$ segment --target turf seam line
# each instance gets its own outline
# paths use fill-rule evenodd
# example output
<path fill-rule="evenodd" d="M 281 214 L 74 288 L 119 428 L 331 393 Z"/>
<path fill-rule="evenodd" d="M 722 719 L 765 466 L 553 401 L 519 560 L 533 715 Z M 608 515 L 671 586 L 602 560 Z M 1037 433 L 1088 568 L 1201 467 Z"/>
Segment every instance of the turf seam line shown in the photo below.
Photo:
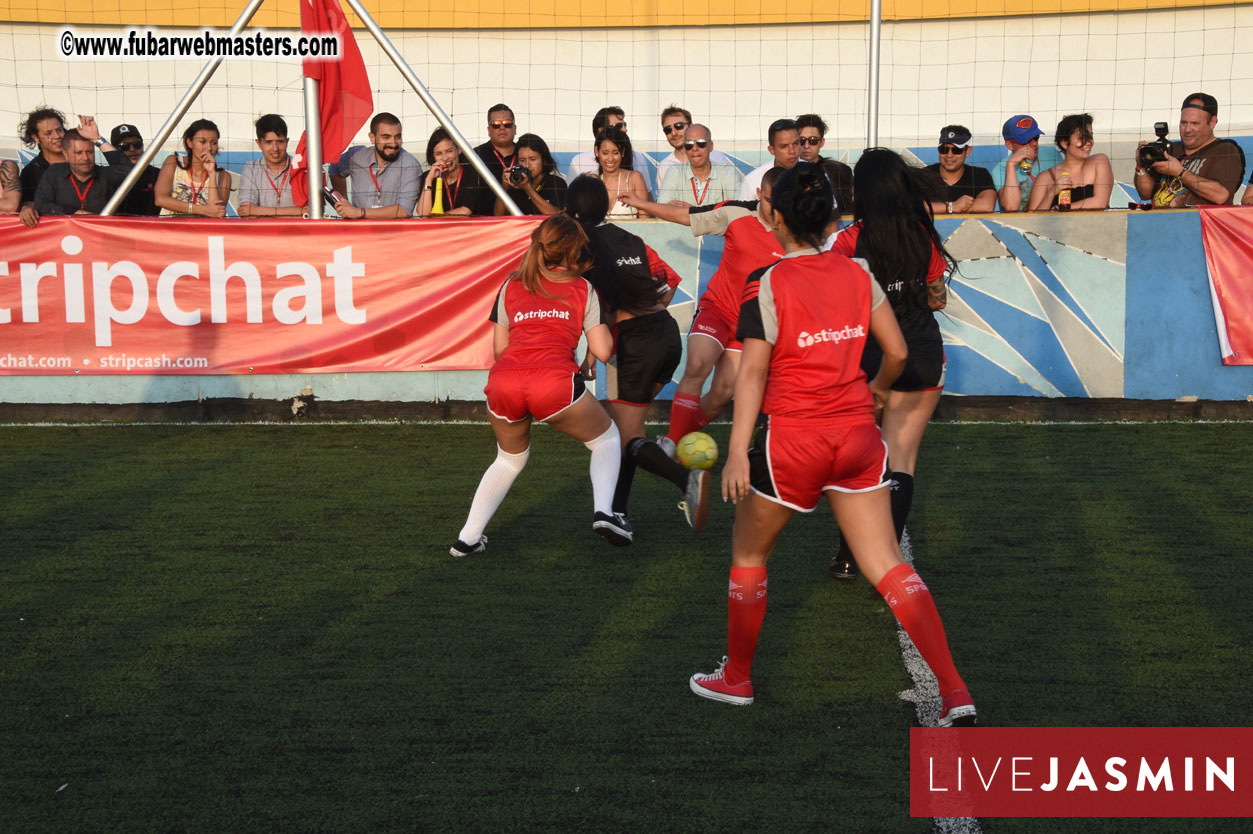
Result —
<path fill-rule="evenodd" d="M 937 680 L 908 635 L 898 622 L 897 631 L 903 662 L 914 684 L 913 688 L 899 693 L 900 698 L 915 705 L 917 720 L 921 726 L 936 727 L 942 707 Z M 983 834 L 976 818 L 933 818 L 933 829 L 934 834 Z M 913 567 L 912 542 L 906 529 L 901 538 L 901 551 L 906 562 Z"/>

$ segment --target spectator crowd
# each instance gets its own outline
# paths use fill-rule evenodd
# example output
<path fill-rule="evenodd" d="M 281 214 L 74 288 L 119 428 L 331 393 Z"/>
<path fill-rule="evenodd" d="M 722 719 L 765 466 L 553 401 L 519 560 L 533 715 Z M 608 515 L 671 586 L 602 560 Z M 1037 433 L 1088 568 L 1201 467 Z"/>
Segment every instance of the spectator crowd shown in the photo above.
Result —
<path fill-rule="evenodd" d="M 744 174 L 716 145 L 712 129 L 683 108 L 672 104 L 660 113 L 660 131 L 671 149 L 649 178 L 647 158 L 633 147 L 624 110 L 605 106 L 591 120 L 592 147 L 574 157 L 563 177 L 545 140 L 532 132 L 520 135 L 513 109 L 501 102 L 487 111 L 486 141 L 472 149 L 488 175 L 524 214 L 553 215 L 565 209 L 568 182 L 583 174 L 600 180 L 610 202 L 609 219 L 652 216 L 646 206 L 696 207 L 755 200 L 765 173 L 804 161 L 820 165 L 832 185 L 837 213 L 850 217 L 856 192 L 852 168 L 822 154 L 830 127 L 817 113 L 777 119 L 766 130 L 767 163 Z M 991 169 L 971 165 L 972 131 L 960 123 L 943 126 L 938 134 L 938 163 L 914 169 L 933 215 L 1001 212 L 1107 210 L 1115 185 L 1109 155 L 1095 152 L 1094 120 L 1090 114 L 1067 115 L 1058 122 L 1051 145 L 1040 146 L 1045 133 L 1030 114 L 1009 116 L 1001 128 L 1006 153 Z M 348 148 L 327 171 L 335 213 L 346 220 L 505 215 L 509 208 L 442 126 L 431 132 L 422 161 L 405 149 L 401 121 L 392 113 L 380 112 L 369 122 L 369 144 Z M 107 142 L 92 116 L 79 116 L 73 128 L 59 110 L 42 107 L 29 113 L 19 126 L 19 139 L 39 153 L 20 170 L 14 160 L 0 160 L 0 214 L 18 214 L 25 225 L 34 227 L 45 214 L 100 214 L 143 155 L 144 140 L 138 126 L 122 123 L 111 129 Z M 1182 101 L 1177 141 L 1141 142 L 1132 184 L 1143 202 L 1129 207 L 1158 208 L 1232 204 L 1245 175 L 1245 158 L 1238 143 L 1215 135 L 1220 105 L 1212 95 L 1196 92 Z M 233 185 L 231 173 L 217 165 L 220 133 L 213 121 L 198 118 L 183 131 L 180 148 L 157 167 L 147 166 L 117 209 L 118 214 L 140 216 L 226 217 Z M 287 123 L 280 115 L 267 113 L 254 122 L 259 156 L 243 165 L 236 198 L 239 217 L 298 217 L 308 212 L 303 189 L 294 189 Z M 1241 203 L 1253 206 L 1253 188 L 1248 188 Z"/>

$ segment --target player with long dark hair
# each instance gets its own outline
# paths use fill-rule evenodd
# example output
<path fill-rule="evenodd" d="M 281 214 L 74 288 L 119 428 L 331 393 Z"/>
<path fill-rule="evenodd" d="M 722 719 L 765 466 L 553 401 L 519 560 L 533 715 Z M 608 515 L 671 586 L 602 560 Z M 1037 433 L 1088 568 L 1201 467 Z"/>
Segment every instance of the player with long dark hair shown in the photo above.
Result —
<path fill-rule="evenodd" d="M 722 480 L 723 497 L 736 503 L 728 599 L 728 654 L 716 672 L 692 675 L 689 688 L 700 696 L 737 705 L 752 704 L 751 666 L 767 603 L 767 563 L 779 535 L 795 511 L 811 512 L 825 496 L 862 571 L 880 592 L 937 677 L 943 701 L 940 725 L 973 724 L 975 707 L 953 663 L 938 613 L 924 582 L 903 559 L 893 531 L 887 487 L 887 449 L 875 421 L 876 406 L 885 400 L 906 359 L 906 346 L 894 312 L 866 267 L 838 254 L 819 252 L 832 208 L 832 186 L 817 165 L 800 163 L 777 180 L 772 195 L 771 223 L 787 255 L 776 264 L 754 272 L 746 285 L 737 336 L 744 343 L 735 392 L 733 425 Z M 869 385 L 859 362 L 869 333 L 879 342 L 882 359 Z"/>
<path fill-rule="evenodd" d="M 925 429 L 939 401 L 944 386 L 945 364 L 942 336 L 934 313 L 947 305 L 946 275 L 957 266 L 938 234 L 916 172 L 891 150 L 876 148 L 865 151 L 855 166 L 856 196 L 853 225 L 836 235 L 831 251 L 866 260 L 894 310 L 909 351 L 906 366 L 888 394 L 882 413 L 881 430 L 889 450 L 892 515 L 898 541 L 902 534 L 912 501 L 916 460 Z M 845 539 L 827 570 L 834 578 L 847 579 L 856 577 L 856 564 Z M 860 366 L 870 376 L 879 366 L 883 353 L 874 338 L 869 338 Z"/>
<path fill-rule="evenodd" d="M 587 276 L 604 303 L 616 335 L 613 363 L 616 382 L 610 389 L 609 411 L 618 427 L 623 446 L 623 460 L 612 506 L 626 536 L 632 533 L 626 513 L 636 466 L 671 481 L 684 496 L 679 505 L 693 529 L 699 533 L 706 522 L 711 481 L 705 470 L 688 471 L 643 434 L 649 405 L 673 374 L 683 353 L 678 325 L 666 309 L 681 278 L 641 238 L 605 221 L 609 196 L 600 182 L 590 175 L 580 175 L 568 187 L 566 212 L 585 229 L 594 264 Z"/>
<path fill-rule="evenodd" d="M 615 544 L 625 544 L 610 508 L 619 470 L 620 448 L 618 430 L 595 397 L 587 395 L 580 367 L 574 353 L 582 335 L 586 333 L 589 355 L 605 362 L 610 356 L 613 343 L 595 291 L 583 276 L 592 263 L 586 256 L 587 238 L 578 223 L 563 215 L 552 216 L 536 227 L 520 267 L 501 288 L 492 312 L 495 361 L 485 391 L 490 420 L 498 445 L 497 457 L 482 477 L 465 524 L 449 553 L 460 557 L 485 550 L 484 528 L 504 499 L 529 456 L 531 422 L 536 419 L 580 441 L 591 451 L 590 471 L 595 509 L 593 530 Z"/>

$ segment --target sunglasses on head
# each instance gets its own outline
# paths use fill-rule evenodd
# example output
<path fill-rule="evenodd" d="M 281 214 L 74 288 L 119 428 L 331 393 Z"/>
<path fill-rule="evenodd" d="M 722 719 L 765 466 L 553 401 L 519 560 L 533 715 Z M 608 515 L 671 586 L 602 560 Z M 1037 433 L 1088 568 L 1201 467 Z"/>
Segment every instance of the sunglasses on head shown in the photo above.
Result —
<path fill-rule="evenodd" d="M 706 139 L 698 139 L 696 140 L 689 140 L 684 142 L 683 147 L 687 150 L 692 150 L 694 146 L 703 149 L 709 145 L 710 140 Z"/>
<path fill-rule="evenodd" d="M 802 136 L 799 139 L 800 146 L 804 146 L 808 145 L 816 147 L 823 141 L 823 137 L 815 136 L 806 137 Z"/>
<path fill-rule="evenodd" d="M 514 121 L 505 120 L 500 120 L 496 121 L 492 121 L 488 123 L 489 127 L 495 129 L 505 129 L 514 127 Z"/>
<path fill-rule="evenodd" d="M 958 155 L 963 153 L 965 149 L 952 145 L 945 144 L 938 147 L 938 150 L 941 155 Z"/>
<path fill-rule="evenodd" d="M 126 152 L 133 150 L 142 150 L 144 146 L 142 142 L 138 141 L 132 141 L 120 143 L 116 147 L 121 151 Z"/>
<path fill-rule="evenodd" d="M 682 121 L 679 121 L 667 126 L 663 126 L 662 130 L 665 135 L 668 136 L 673 132 L 678 131 L 683 131 L 688 126 L 686 122 Z"/>
<path fill-rule="evenodd" d="M 769 126 L 769 132 L 774 133 L 789 130 L 797 130 L 798 126 L 795 120 L 786 118 L 777 120 Z"/>

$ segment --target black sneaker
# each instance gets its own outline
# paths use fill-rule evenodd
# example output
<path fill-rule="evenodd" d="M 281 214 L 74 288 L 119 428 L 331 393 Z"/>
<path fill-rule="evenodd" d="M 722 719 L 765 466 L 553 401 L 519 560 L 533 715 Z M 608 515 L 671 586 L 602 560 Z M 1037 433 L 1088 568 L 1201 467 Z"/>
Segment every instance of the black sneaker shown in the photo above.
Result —
<path fill-rule="evenodd" d="M 847 559 L 847 561 L 838 554 L 832 558 L 827 570 L 827 574 L 834 579 L 847 580 L 855 579 L 859 575 L 859 571 L 855 562 Z"/>
<path fill-rule="evenodd" d="M 479 541 L 473 544 L 467 544 L 460 540 L 456 541 L 449 551 L 452 556 L 457 557 L 461 557 L 483 552 L 486 548 L 487 538 L 485 535 L 480 537 Z"/>
<path fill-rule="evenodd" d="M 608 514 L 597 511 L 594 516 L 593 530 L 611 544 L 615 546 L 626 546 L 631 544 L 633 540 L 633 534 L 631 526 L 625 515 L 621 513 Z"/>
<path fill-rule="evenodd" d="M 708 514 L 708 503 L 711 486 L 711 479 L 707 470 L 693 470 L 689 476 L 688 485 L 684 494 L 684 498 L 678 505 L 694 532 L 700 533 L 705 526 Z"/>

